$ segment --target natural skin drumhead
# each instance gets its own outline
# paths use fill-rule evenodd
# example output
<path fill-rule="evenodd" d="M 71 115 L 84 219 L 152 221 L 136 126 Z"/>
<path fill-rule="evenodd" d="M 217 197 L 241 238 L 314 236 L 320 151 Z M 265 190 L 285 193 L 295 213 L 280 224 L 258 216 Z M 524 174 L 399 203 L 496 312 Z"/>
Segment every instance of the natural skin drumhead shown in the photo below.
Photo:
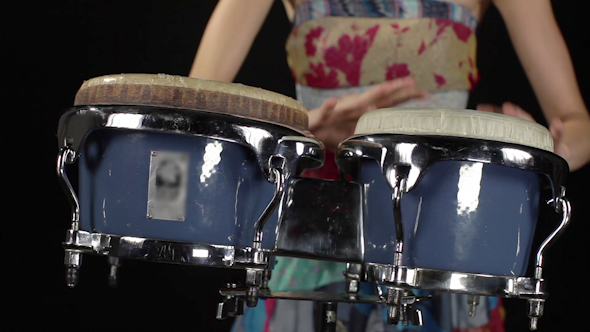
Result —
<path fill-rule="evenodd" d="M 307 130 L 308 124 L 307 109 L 294 99 L 280 94 L 265 90 L 240 84 L 161 74 L 119 74 L 103 76 L 91 79 L 83 83 L 76 95 L 74 105 L 143 105 L 179 108 L 210 111 L 251 118 L 288 126 L 301 130 Z"/>
<path fill-rule="evenodd" d="M 474 138 L 495 141 L 520 144 L 553 152 L 553 140 L 549 131 L 543 126 L 531 121 L 508 115 L 472 110 L 434 109 L 402 108 L 391 108 L 372 111 L 365 114 L 358 120 L 354 135 L 381 134 L 433 135 Z"/>

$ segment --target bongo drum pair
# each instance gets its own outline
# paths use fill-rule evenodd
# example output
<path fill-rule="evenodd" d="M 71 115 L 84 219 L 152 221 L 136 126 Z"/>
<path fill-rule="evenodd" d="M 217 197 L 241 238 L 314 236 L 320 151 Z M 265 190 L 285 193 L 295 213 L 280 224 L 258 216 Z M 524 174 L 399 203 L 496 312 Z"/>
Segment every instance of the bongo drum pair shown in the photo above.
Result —
<path fill-rule="evenodd" d="M 72 205 L 72 224 L 64 241 L 67 285 L 76 286 L 83 253 L 108 255 L 114 282 L 119 258 L 246 270 L 245 287 L 232 287 L 219 291 L 225 297 L 218 310 L 218 318 L 241 314 L 243 300 L 253 307 L 259 298 L 282 298 L 320 301 L 327 312 L 335 313 L 335 302 L 368 302 L 389 304 L 388 322 L 421 324 L 421 311 L 412 304 L 425 298 L 413 296 L 412 289 L 468 294 L 474 309 L 480 295 L 528 299 L 532 330 L 535 326 L 546 297 L 542 275 L 544 250 L 569 223 L 570 209 L 563 187 L 568 163 L 552 152 L 552 138 L 544 127 L 531 122 L 502 115 L 464 110 L 385 109 L 369 112 L 360 119 L 354 136 L 342 142 L 336 156 L 343 180 L 337 181 L 304 178 L 300 174 L 323 163 L 324 146 L 307 131 L 307 110 L 291 98 L 243 85 L 165 75 L 125 74 L 94 78 L 84 83 L 76 95 L 75 106 L 61 117 L 58 130 L 59 152 L 57 170 Z M 304 292 L 277 293 L 267 288 L 275 255 L 347 262 L 347 294 Z M 539 207 L 545 198 L 562 217 L 561 223 L 536 252 L 535 276 L 525 277 Z M 73 189 L 66 175 L 65 166 L 79 161 L 78 191 Z M 379 294 L 372 296 L 357 294 L 360 281 L 374 283 Z M 329 331 L 336 327 L 327 323 L 322 329 Z"/>

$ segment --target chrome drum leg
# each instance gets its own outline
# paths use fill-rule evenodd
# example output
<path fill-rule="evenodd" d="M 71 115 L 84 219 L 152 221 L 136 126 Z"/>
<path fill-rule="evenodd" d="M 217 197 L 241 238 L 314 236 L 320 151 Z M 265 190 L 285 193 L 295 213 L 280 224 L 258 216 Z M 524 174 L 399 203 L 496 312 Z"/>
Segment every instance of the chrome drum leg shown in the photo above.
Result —
<path fill-rule="evenodd" d="M 108 262 L 110 266 L 109 275 L 109 286 L 114 288 L 117 287 L 118 283 L 118 268 L 120 267 L 121 263 L 119 257 L 109 256 L 108 258 Z"/>
<path fill-rule="evenodd" d="M 317 304 L 317 309 L 316 318 L 317 322 L 316 331 L 319 332 L 336 332 L 337 328 L 337 302 L 330 302 L 319 301 Z"/>
<path fill-rule="evenodd" d="M 78 283 L 79 279 L 79 272 L 82 261 L 82 253 L 74 250 L 66 249 L 65 252 L 64 262 L 66 269 L 66 282 L 67 286 L 71 288 L 75 287 Z"/>
<path fill-rule="evenodd" d="M 480 297 L 476 295 L 468 295 L 467 301 L 469 306 L 469 316 L 471 317 L 475 317 L 477 309 L 477 307 L 479 304 L 479 299 Z"/>

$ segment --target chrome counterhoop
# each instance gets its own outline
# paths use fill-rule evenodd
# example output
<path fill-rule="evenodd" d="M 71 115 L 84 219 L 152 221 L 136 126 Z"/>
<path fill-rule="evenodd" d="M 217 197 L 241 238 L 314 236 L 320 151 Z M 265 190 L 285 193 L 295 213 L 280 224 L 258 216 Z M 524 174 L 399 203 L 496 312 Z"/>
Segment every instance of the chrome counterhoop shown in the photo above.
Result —
<path fill-rule="evenodd" d="M 106 105 L 104 106 L 83 106 L 73 107 L 60 118 L 57 135 L 60 149 L 67 147 L 74 152 L 74 156 L 67 161 L 72 164 L 80 154 L 83 143 L 90 132 L 101 129 L 120 129 L 150 131 L 212 138 L 236 143 L 245 146 L 254 152 L 260 168 L 271 183 L 272 173 L 269 167 L 269 161 L 272 155 L 284 155 L 287 159 L 285 171 L 285 176 L 289 177 L 293 173 L 321 166 L 323 162 L 323 143 L 309 137 L 307 133 L 289 127 L 242 117 L 212 112 L 174 108 L 168 108 L 149 106 L 120 105 L 116 106 Z M 298 163 L 287 158 L 294 153 L 286 147 L 297 146 L 303 159 Z"/>
<path fill-rule="evenodd" d="M 401 266 L 396 267 L 392 265 L 369 263 L 364 264 L 361 280 L 377 284 L 402 288 L 454 293 L 511 298 L 537 299 L 546 297 L 543 285 L 537 292 L 536 287 L 536 279 L 527 277 L 511 276 L 500 276 L 430 269 Z"/>
<path fill-rule="evenodd" d="M 239 248 L 230 246 L 183 242 L 115 235 L 110 234 L 94 233 L 83 231 L 68 230 L 66 234 L 66 241 L 62 244 L 66 250 L 74 251 L 80 253 L 85 253 L 146 261 L 188 265 L 231 268 L 245 269 L 250 268 L 263 268 L 267 266 L 270 255 L 269 250 L 261 249 L 259 253 L 259 263 L 253 263 L 253 250 L 249 248 Z"/>
<path fill-rule="evenodd" d="M 548 151 L 516 144 L 469 138 L 428 135 L 424 136 L 393 134 L 360 135 L 348 139 L 339 144 L 338 161 L 340 167 L 348 168 L 351 162 L 360 158 L 373 159 L 378 163 L 390 187 L 395 189 L 397 176 L 407 174 L 405 193 L 416 187 L 428 169 L 434 164 L 441 161 L 467 161 L 498 165 L 532 171 L 547 177 L 550 183 L 554 199 L 560 197 L 563 185 L 569 169 L 566 161 L 558 155 Z M 554 208 L 559 209 L 557 200 L 554 200 Z"/>

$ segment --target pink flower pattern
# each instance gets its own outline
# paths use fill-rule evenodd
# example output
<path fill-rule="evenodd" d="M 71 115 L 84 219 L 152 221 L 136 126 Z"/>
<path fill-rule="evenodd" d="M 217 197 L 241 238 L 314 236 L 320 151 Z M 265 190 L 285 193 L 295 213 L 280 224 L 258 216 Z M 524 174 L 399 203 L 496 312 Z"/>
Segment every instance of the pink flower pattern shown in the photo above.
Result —
<path fill-rule="evenodd" d="M 382 25 L 378 24 L 364 28 L 354 23 L 350 27 L 353 31 L 338 36 L 336 43 L 329 46 L 330 34 L 325 27 L 319 26 L 310 29 L 303 38 L 305 53 L 310 59 L 307 65 L 308 70 L 301 73 L 299 77 L 305 80 L 304 84 L 312 87 L 323 88 L 337 88 L 343 86 L 357 86 L 361 84 L 361 68 L 364 60 L 376 37 Z M 461 43 L 468 43 L 474 32 L 467 26 L 449 19 L 430 19 L 427 27 L 434 32 L 434 37 L 420 40 L 417 49 L 418 56 L 422 55 L 433 45 L 450 33 L 454 34 Z M 408 60 L 397 61 L 398 50 L 402 48 L 403 34 L 414 29 L 409 26 L 405 26 L 399 23 L 386 24 L 393 29 L 395 45 L 393 49 L 395 53 L 390 58 L 394 60 L 385 66 L 385 79 L 389 80 L 406 77 L 412 75 Z M 457 85 L 456 79 L 453 75 L 446 77 L 448 73 L 444 71 L 437 73 L 432 73 L 436 89 L 444 88 Z M 471 69 L 465 78 L 465 83 L 473 87 L 479 79 L 473 59 L 469 58 L 458 61 L 458 67 L 464 69 L 463 65 L 469 65 Z M 384 29 L 382 33 L 392 33 Z"/>
<path fill-rule="evenodd" d="M 360 69 L 362 61 L 372 43 L 380 25 L 376 25 L 366 31 L 364 35 L 356 35 L 353 37 L 347 34 L 342 35 L 338 41 L 338 45 L 327 48 L 324 53 L 325 64 L 330 68 L 337 69 L 341 71 L 345 74 L 347 82 L 353 86 L 359 85 L 360 77 Z"/>
<path fill-rule="evenodd" d="M 418 51 L 418 55 L 420 55 L 426 50 L 426 46 L 424 41 L 423 39 L 420 47 Z"/>
<path fill-rule="evenodd" d="M 401 78 L 409 76 L 411 74 L 406 63 L 395 63 L 387 67 L 386 78 L 388 80 L 392 80 L 396 78 Z"/>
<path fill-rule="evenodd" d="M 321 26 L 311 30 L 306 36 L 305 47 L 307 57 L 308 56 L 315 56 L 317 49 L 314 43 L 314 41 L 320 37 L 322 32 L 325 30 Z"/>
<path fill-rule="evenodd" d="M 313 73 L 306 73 L 304 76 L 308 85 L 311 86 L 321 88 L 335 88 L 339 86 L 338 76 L 336 71 L 332 68 L 327 74 L 323 64 L 321 62 L 316 65 L 310 62 L 310 68 Z"/>
<path fill-rule="evenodd" d="M 458 39 L 466 43 L 471 35 L 473 31 L 468 27 L 462 24 L 453 21 L 448 19 L 436 19 L 435 22 L 438 27 L 438 29 L 434 38 L 428 45 L 428 47 L 436 43 L 444 32 L 448 27 L 452 27 Z M 421 47 L 418 51 L 419 55 L 423 53 L 427 47 L 423 40 Z"/>
<path fill-rule="evenodd" d="M 473 32 L 470 28 L 462 24 L 460 24 L 456 22 L 452 22 L 453 29 L 458 39 L 466 43 Z"/>
<path fill-rule="evenodd" d="M 446 28 L 450 26 L 452 27 L 458 39 L 464 42 L 467 42 L 473 31 L 468 27 L 464 25 L 454 21 L 447 19 L 436 19 L 436 25 L 440 28 L 437 32 L 437 39 L 441 35 Z"/>
<path fill-rule="evenodd" d="M 434 73 L 434 77 L 435 81 L 437 84 L 437 88 L 439 89 L 446 83 L 446 79 L 441 75 L 436 75 L 438 74 Z"/>

